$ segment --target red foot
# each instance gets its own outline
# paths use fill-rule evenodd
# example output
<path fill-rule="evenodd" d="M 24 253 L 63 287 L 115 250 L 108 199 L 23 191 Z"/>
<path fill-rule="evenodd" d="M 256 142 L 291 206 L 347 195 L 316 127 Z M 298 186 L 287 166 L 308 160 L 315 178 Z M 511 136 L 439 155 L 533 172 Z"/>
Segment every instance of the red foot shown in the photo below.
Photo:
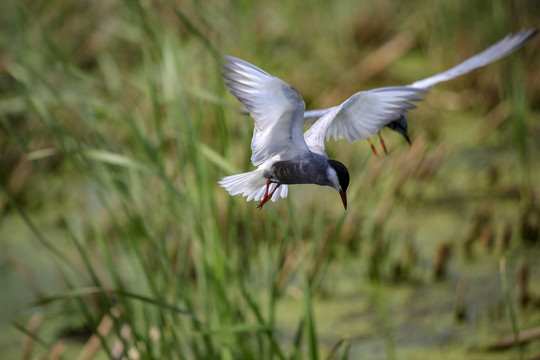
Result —
<path fill-rule="evenodd" d="M 388 155 L 388 152 L 384 141 L 380 133 L 378 133 L 379 139 L 380 139 L 380 143 L 386 155 L 387 153 Z"/>
<path fill-rule="evenodd" d="M 270 194 L 268 194 L 269 187 L 272 182 L 273 181 L 267 180 L 266 191 L 264 196 L 262 200 L 258 205 L 257 208 L 260 209 L 264 206 L 263 205 L 271 199 L 275 192 L 280 186 L 281 185 L 279 182 Z"/>
<path fill-rule="evenodd" d="M 374 155 L 378 156 L 378 154 L 375 147 L 374 146 L 369 138 L 365 139 L 367 140 L 370 146 L 372 151 L 374 154 Z"/>

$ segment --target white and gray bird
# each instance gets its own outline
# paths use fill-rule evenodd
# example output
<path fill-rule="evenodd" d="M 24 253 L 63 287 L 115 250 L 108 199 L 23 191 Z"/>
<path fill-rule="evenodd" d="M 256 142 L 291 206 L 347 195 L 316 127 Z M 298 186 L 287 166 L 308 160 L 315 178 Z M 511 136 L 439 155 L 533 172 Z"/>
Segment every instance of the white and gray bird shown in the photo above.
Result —
<path fill-rule="evenodd" d="M 232 195 L 240 194 L 251 200 L 260 201 L 259 208 L 270 200 L 275 201 L 280 197 L 286 198 L 289 184 L 314 184 L 333 187 L 339 192 L 345 209 L 347 205 L 346 191 L 349 184 L 349 174 L 347 168 L 338 161 L 329 159 L 325 151 L 325 140 L 345 138 L 351 142 L 363 140 L 375 135 L 386 125 L 408 138 L 407 123 L 403 115 L 415 107 L 411 102 L 423 100 L 418 95 L 428 92 L 428 88 L 438 83 L 449 80 L 495 61 L 518 49 L 536 34 L 536 29 L 529 29 L 506 37 L 484 51 L 470 58 L 449 70 L 406 86 L 385 87 L 356 93 L 340 105 L 331 108 L 306 112 L 304 102 L 298 91 L 292 86 L 245 61 L 234 57 L 224 57 L 229 62 L 222 65 L 226 71 L 222 74 L 230 91 L 245 107 L 256 123 L 251 144 L 252 155 L 251 160 L 256 170 L 222 178 L 218 183 Z M 304 134 L 303 130 L 304 117 L 320 117 Z"/>

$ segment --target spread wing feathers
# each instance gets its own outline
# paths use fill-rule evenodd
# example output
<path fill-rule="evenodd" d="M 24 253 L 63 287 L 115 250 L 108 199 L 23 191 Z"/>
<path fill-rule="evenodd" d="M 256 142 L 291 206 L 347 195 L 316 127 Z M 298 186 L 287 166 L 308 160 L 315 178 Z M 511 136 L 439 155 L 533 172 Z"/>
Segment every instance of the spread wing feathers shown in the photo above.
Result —
<path fill-rule="evenodd" d="M 241 195 L 247 197 L 247 201 L 255 200 L 258 201 L 262 200 L 266 191 L 266 180 L 262 175 L 263 169 L 258 169 L 250 172 L 224 177 L 218 183 L 223 187 L 232 195 Z M 288 193 L 288 185 L 281 185 L 275 192 L 271 199 L 272 201 L 276 201 L 279 197 L 286 198 Z M 270 185 L 269 189 L 269 193 L 271 193 L 277 185 L 275 183 Z"/>
<path fill-rule="evenodd" d="M 444 72 L 422 80 L 417 81 L 410 85 L 411 87 L 428 88 L 438 83 L 450 80 L 496 61 L 501 58 L 513 52 L 522 46 L 533 37 L 537 33 L 536 29 L 531 29 L 527 30 L 521 30 L 515 34 L 510 34 L 482 52 L 464 61 L 458 65 Z"/>
<path fill-rule="evenodd" d="M 454 67 L 444 72 L 413 83 L 409 86 L 417 88 L 422 88 L 426 89 L 431 87 L 438 83 L 450 80 L 496 61 L 501 58 L 517 50 L 537 34 L 537 30 L 533 28 L 528 30 L 521 30 L 515 34 L 510 34 L 482 52 L 473 56 Z M 304 115 L 307 124 L 313 123 L 313 118 L 321 117 L 335 108 L 328 108 L 326 109 L 306 111 Z M 339 135 L 339 132 L 332 132 L 332 135 Z"/>
<path fill-rule="evenodd" d="M 292 86 L 245 61 L 232 57 L 224 57 L 230 62 L 222 65 L 227 71 L 221 75 L 228 80 L 226 83 L 232 95 L 241 101 L 255 121 L 255 127 L 251 145 L 252 153 L 251 161 L 256 167 L 273 156 L 281 154 L 283 159 L 291 158 L 305 154 L 308 150 L 303 138 L 303 116 L 305 105 L 298 91 Z"/>
<path fill-rule="evenodd" d="M 425 89 L 408 87 L 385 87 L 356 93 L 339 106 L 332 108 L 307 131 L 304 136 L 309 148 L 313 151 L 320 153 L 321 147 L 324 151 L 324 140 L 332 137 L 336 140 L 344 137 L 351 142 L 362 140 L 377 134 L 384 126 L 410 110 L 417 107 L 409 103 L 422 100 L 418 95 L 429 91 Z"/>

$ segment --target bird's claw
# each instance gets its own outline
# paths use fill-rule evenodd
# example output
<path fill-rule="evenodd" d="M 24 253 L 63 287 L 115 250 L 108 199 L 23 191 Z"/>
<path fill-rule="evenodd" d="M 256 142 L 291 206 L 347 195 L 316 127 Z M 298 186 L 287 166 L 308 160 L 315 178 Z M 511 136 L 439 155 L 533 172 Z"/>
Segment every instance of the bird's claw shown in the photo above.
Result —
<path fill-rule="evenodd" d="M 269 180 L 268 180 L 265 194 L 261 202 L 258 204 L 257 209 L 262 209 L 263 205 L 270 200 L 273 196 L 275 192 L 280 186 L 282 184 L 278 183 L 277 184 L 275 188 L 274 188 L 270 194 L 268 194 L 270 184 L 273 183 Z"/>

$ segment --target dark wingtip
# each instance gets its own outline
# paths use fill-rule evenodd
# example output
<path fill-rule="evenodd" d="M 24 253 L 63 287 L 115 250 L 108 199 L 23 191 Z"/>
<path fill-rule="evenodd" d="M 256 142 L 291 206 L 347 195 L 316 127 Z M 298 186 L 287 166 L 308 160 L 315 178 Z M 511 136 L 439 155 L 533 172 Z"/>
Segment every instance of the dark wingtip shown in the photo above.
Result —
<path fill-rule="evenodd" d="M 524 44 L 534 37 L 538 34 L 538 29 L 537 29 L 533 27 L 534 28 L 531 28 L 526 30 L 522 30 L 519 32 L 528 32 L 528 35 L 524 38 L 520 44 L 520 46 Z"/>

